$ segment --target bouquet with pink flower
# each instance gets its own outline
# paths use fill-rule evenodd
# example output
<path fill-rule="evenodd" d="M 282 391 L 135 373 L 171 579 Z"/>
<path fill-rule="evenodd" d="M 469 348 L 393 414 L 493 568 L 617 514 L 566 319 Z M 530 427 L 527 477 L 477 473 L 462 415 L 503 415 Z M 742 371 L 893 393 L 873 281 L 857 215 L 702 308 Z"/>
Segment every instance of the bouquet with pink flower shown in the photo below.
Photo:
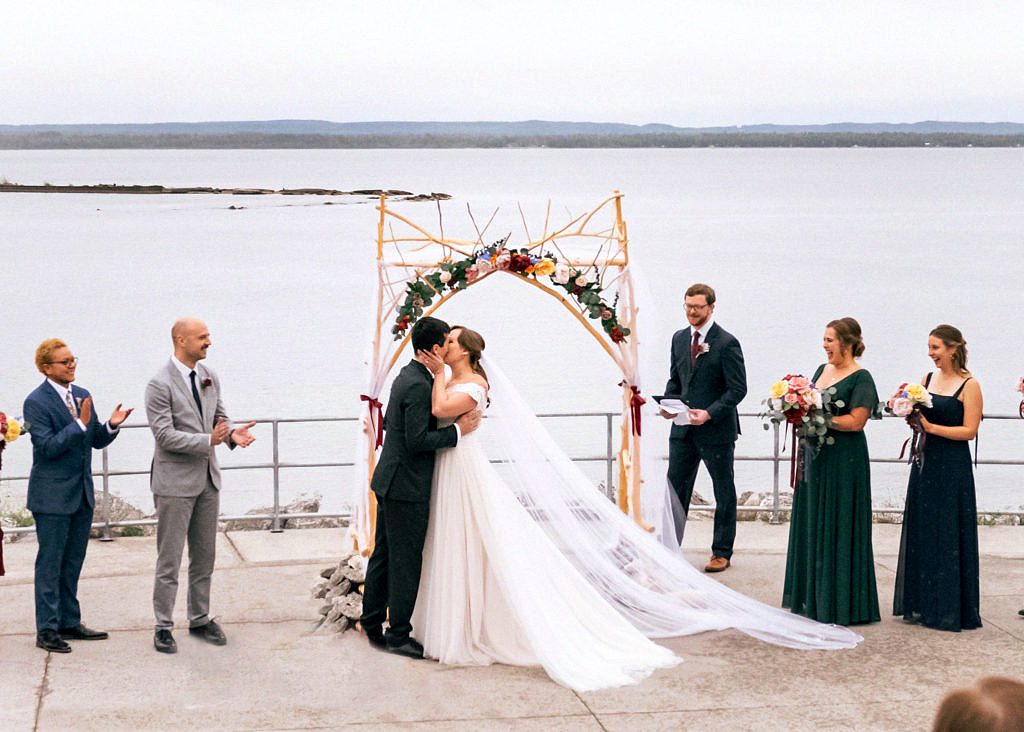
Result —
<path fill-rule="evenodd" d="M 1024 376 L 1022 376 L 1019 381 L 1017 387 L 1017 391 L 1023 395 L 1024 395 Z M 1019 412 L 1021 418 L 1024 418 L 1024 399 L 1023 397 L 1021 403 L 1020 401 Z"/>
<path fill-rule="evenodd" d="M 802 478 L 803 466 L 803 447 L 815 452 L 824 444 L 834 444 L 834 438 L 827 433 L 831 422 L 831 404 L 841 408 L 845 404 L 840 400 L 833 401 L 836 388 L 818 389 L 811 380 L 800 374 L 788 374 L 770 387 L 769 397 L 764 402 L 767 419 L 777 424 L 784 423 L 792 427 L 791 487 L 795 488 Z M 766 422 L 764 428 L 769 429 Z"/>
<path fill-rule="evenodd" d="M 920 407 L 932 407 L 931 395 L 923 385 L 916 383 L 902 383 L 887 401 L 884 407 L 886 413 L 905 418 L 913 433 L 904 443 L 900 453 L 899 459 L 903 458 L 909 445 L 910 451 L 908 462 L 919 466 L 923 459 L 923 450 L 925 439 L 925 434 L 921 422 Z"/>

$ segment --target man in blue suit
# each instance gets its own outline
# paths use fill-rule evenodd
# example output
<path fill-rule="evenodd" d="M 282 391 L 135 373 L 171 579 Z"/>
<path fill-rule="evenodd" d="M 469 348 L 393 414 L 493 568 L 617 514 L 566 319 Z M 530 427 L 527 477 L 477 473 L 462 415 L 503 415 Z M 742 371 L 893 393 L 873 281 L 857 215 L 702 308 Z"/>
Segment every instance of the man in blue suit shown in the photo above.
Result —
<path fill-rule="evenodd" d="M 93 630 L 82 624 L 77 587 L 86 552 L 95 503 L 91 464 L 91 449 L 103 449 L 116 438 L 120 426 L 133 410 L 118 405 L 105 425 L 100 424 L 93 411 L 92 399 L 88 391 L 72 384 L 78 362 L 64 341 L 49 338 L 36 349 L 35 364 L 47 379 L 25 399 L 23 414 L 29 426 L 33 450 L 33 463 L 29 479 L 27 503 L 35 518 L 38 547 L 35 568 L 36 645 L 50 652 L 68 653 L 72 650 L 65 640 L 101 640 L 109 637 L 106 632 Z"/>

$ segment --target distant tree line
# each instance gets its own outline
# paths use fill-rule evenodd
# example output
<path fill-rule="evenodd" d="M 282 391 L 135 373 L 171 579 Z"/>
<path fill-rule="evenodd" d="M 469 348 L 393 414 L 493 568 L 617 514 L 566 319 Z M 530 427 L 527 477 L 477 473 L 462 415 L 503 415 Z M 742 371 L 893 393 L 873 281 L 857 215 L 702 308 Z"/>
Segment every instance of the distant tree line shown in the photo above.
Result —
<path fill-rule="evenodd" d="M 851 132 L 807 133 L 676 133 L 548 135 L 416 134 L 360 135 L 236 133 L 226 134 L 93 134 L 73 135 L 54 132 L 0 134 L 0 149 L 293 149 L 478 148 L 682 148 L 741 147 L 765 148 L 926 147 L 1024 147 L 1024 134 L 1000 135 L 953 133 L 855 133 Z"/>

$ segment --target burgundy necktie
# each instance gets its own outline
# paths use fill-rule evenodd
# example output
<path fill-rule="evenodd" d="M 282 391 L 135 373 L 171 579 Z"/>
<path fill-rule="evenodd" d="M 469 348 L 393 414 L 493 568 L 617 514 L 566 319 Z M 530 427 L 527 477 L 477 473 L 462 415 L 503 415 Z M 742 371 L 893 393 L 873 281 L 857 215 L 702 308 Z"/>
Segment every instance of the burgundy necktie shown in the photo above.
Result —
<path fill-rule="evenodd" d="M 691 369 L 695 366 L 698 354 L 700 353 L 700 344 L 699 346 L 700 332 L 696 329 L 693 334 L 693 338 L 691 346 L 690 358 L 691 362 Z"/>

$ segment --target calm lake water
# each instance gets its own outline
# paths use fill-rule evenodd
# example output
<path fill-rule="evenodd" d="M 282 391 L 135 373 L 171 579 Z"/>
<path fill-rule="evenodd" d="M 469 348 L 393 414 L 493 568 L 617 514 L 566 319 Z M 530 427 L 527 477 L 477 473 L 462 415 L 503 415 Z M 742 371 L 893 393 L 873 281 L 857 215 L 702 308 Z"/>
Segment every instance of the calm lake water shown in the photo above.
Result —
<path fill-rule="evenodd" d="M 464 150 L 0 151 L 0 179 L 29 184 L 160 184 L 169 186 L 387 188 L 452 194 L 441 206 L 446 234 L 475 239 L 466 206 L 481 224 L 500 209 L 485 238 L 525 239 L 517 201 L 534 236 L 542 229 L 548 199 L 554 224 L 590 209 L 615 189 L 623 191 L 633 257 L 642 265 L 659 311 L 644 318 L 641 331 L 646 393 L 661 393 L 667 375 L 669 338 L 683 322 L 681 292 L 693 281 L 710 282 L 718 291 L 717 321 L 742 340 L 751 391 L 740 409 L 756 413 L 769 384 L 788 371 L 810 372 L 822 361 L 821 336 L 826 321 L 849 314 L 861 320 L 868 349 L 863 360 L 883 393 L 928 371 L 926 333 L 939 322 L 955 323 L 967 336 L 971 367 L 984 388 L 986 413 L 1015 414 L 1020 397 L 1013 389 L 1024 370 L 1024 287 L 1024 149 L 711 149 L 707 150 Z M 19 414 L 24 397 L 42 379 L 32 365 L 34 347 L 45 337 L 62 336 L 81 359 L 78 382 L 92 390 L 104 418 L 118 400 L 142 410 L 144 385 L 170 354 L 169 326 L 178 315 L 194 314 L 207 320 L 214 340 L 207 363 L 223 377 L 227 409 L 236 418 L 348 416 L 358 414 L 367 313 L 373 299 L 376 216 L 370 200 L 311 197 L 150 196 L 63 194 L 0 194 L 0 263 L 4 297 L 0 366 L 0 410 Z M 538 412 L 617 410 L 619 376 L 602 351 L 548 297 L 503 278 L 491 278 L 492 287 L 472 288 L 438 313 L 483 332 L 488 350 L 520 384 Z M 281 458 L 294 461 L 350 461 L 354 442 L 351 424 L 282 427 Z M 346 504 L 352 481 L 346 469 L 282 471 L 283 502 L 303 491 L 320 492 L 331 511 Z M 980 466 L 976 474 L 980 506 L 993 509 L 1024 505 L 1024 467 Z M 604 454 L 604 419 L 550 420 L 554 436 L 576 456 Z M 231 513 L 270 503 L 269 471 L 230 472 L 222 505 Z M 989 421 L 982 428 L 979 457 L 1024 460 L 1024 421 Z M 112 469 L 144 470 L 151 460 L 148 431 L 123 434 L 110 453 Z M 902 504 L 907 467 L 881 464 L 873 471 L 875 504 Z M 901 424 L 888 421 L 867 427 L 872 455 L 896 457 L 905 434 Z M 772 444 L 756 419 L 747 419 L 737 452 L 765 455 Z M 114 491 L 151 511 L 146 477 L 114 478 Z M 770 490 L 769 466 L 739 463 L 739 490 Z M 5 476 L 27 474 L 31 451 L 27 441 L 12 445 L 3 456 Z M 226 464 L 260 463 L 270 459 L 269 426 L 250 450 L 224 457 Z M 439 214 L 435 203 L 395 203 L 400 213 L 434 229 Z M 644 424 L 650 451 L 667 452 L 667 425 L 652 417 Z M 0 492 L 18 503 L 25 483 L 5 480 Z M 600 480 L 605 470 L 595 463 L 588 470 Z"/>

